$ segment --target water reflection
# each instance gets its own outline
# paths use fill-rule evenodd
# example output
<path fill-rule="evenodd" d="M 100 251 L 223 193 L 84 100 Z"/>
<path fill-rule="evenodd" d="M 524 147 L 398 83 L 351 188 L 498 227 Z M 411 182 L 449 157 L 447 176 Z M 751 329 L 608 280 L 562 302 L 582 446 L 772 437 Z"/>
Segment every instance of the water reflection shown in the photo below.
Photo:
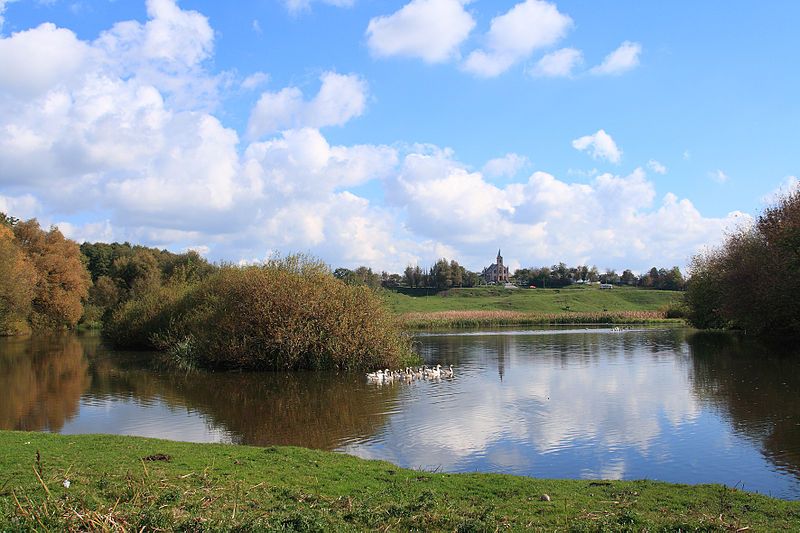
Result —
<path fill-rule="evenodd" d="M 699 333 L 689 337 L 688 341 L 692 354 L 692 371 L 691 376 L 695 393 L 701 398 L 711 403 L 726 415 L 735 431 L 754 441 L 775 464 L 800 476 L 800 402 L 797 397 L 800 392 L 800 357 L 795 349 L 766 346 L 748 338 L 728 335 Z"/>
<path fill-rule="evenodd" d="M 31 431 L 60 431 L 66 421 L 76 416 L 81 395 L 89 388 L 91 381 L 88 371 L 89 366 L 81 343 L 71 335 L 44 338 L 22 339 L 13 338 L 2 339 L 0 347 L 0 428 Z"/>
<path fill-rule="evenodd" d="M 496 471 L 546 477 L 648 478 L 690 483 L 722 482 L 789 498 L 800 499 L 800 369 L 795 358 L 778 355 L 734 336 L 692 335 L 683 330 L 610 331 L 561 329 L 420 335 L 417 346 L 429 363 L 454 364 L 456 379 L 377 387 L 366 383 L 362 376 L 327 373 L 232 373 L 216 374 L 155 371 L 144 362 L 148 354 L 108 351 L 96 336 L 66 336 L 26 339 L 0 339 L 0 428 L 57 431 L 65 433 L 105 432 L 199 441 L 219 441 L 262 445 L 286 444 L 347 451 L 365 457 L 386 459 L 404 466 L 461 471 Z"/>

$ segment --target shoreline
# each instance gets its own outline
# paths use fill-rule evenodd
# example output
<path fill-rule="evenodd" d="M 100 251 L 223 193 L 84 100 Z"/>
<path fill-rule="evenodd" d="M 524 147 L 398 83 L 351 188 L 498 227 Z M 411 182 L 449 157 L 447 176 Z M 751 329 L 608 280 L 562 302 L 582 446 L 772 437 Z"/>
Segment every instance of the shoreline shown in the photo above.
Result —
<path fill-rule="evenodd" d="M 188 443 L 126 436 L 80 435 L 0 431 L 0 529 L 108 529 L 112 530 L 167 529 L 272 529 L 318 531 L 401 530 L 446 530 L 545 529 L 549 531 L 643 530 L 647 529 L 727 531 L 747 528 L 764 530 L 800 528 L 800 502 L 782 500 L 716 485 L 681 485 L 653 481 L 549 480 L 501 474 L 453 474 L 404 469 L 383 461 L 361 459 L 341 453 L 300 448 Z"/>

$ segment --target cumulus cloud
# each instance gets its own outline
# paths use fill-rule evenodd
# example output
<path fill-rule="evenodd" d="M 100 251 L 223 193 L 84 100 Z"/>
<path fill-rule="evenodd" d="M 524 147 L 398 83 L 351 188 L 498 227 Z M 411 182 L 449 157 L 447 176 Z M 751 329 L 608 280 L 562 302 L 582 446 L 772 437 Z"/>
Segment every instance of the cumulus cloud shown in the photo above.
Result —
<path fill-rule="evenodd" d="M 658 161 L 653 159 L 648 161 L 647 166 L 650 170 L 656 173 L 656 174 L 665 175 L 668 171 L 667 167 Z"/>
<path fill-rule="evenodd" d="M 509 153 L 502 157 L 493 159 L 487 162 L 483 167 L 483 173 L 492 178 L 505 177 L 513 177 L 524 167 L 529 164 L 528 158 L 515 153 Z"/>
<path fill-rule="evenodd" d="M 92 54 L 91 47 L 78 39 L 72 31 L 57 27 L 51 23 L 45 23 L 35 28 L 16 33 L 9 37 L 0 40 L 0 90 L 18 97 L 34 97 L 42 94 L 57 84 L 69 85 L 79 75 Z"/>
<path fill-rule="evenodd" d="M 633 69 L 639 65 L 639 59 L 642 49 L 641 45 L 635 42 L 625 41 L 615 50 L 605 57 L 602 63 L 591 69 L 592 73 L 598 75 L 618 75 Z"/>
<path fill-rule="evenodd" d="M 397 164 L 398 158 L 396 150 L 387 146 L 363 145 L 347 146 L 331 146 L 319 131 L 311 128 L 285 131 L 279 138 L 252 144 L 247 148 L 244 156 L 247 175 L 262 183 L 270 191 L 288 196 L 297 194 L 308 195 L 326 194 L 337 189 L 359 185 L 368 181 L 387 177 Z"/>
<path fill-rule="evenodd" d="M 542 0 L 526 0 L 513 7 L 507 12 L 492 19 L 489 32 L 485 35 L 485 47 L 471 52 L 464 63 L 465 70 L 482 77 L 494 77 L 508 70 L 511 66 L 528 57 L 536 50 L 552 45 L 562 39 L 573 25 L 572 19 L 559 11 L 556 5 Z"/>
<path fill-rule="evenodd" d="M 600 160 L 606 160 L 615 163 L 619 163 L 621 159 L 622 153 L 611 136 L 601 129 L 595 133 L 578 138 L 572 141 L 572 145 L 576 150 L 587 152 L 592 158 Z"/>
<path fill-rule="evenodd" d="M 534 68 L 529 71 L 531 75 L 539 77 L 570 77 L 577 66 L 583 62 L 583 55 L 581 51 L 573 48 L 564 48 L 545 55 L 537 62 Z"/>
<path fill-rule="evenodd" d="M 458 56 L 459 47 L 467 38 L 475 25 L 474 19 L 465 9 L 466 0 L 413 0 L 392 14 L 371 19 L 366 30 L 367 43 L 371 53 L 377 57 L 403 56 L 420 58 L 429 63 L 440 63 Z"/>
<path fill-rule="evenodd" d="M 549 264 L 559 260 L 643 268 L 658 264 L 682 264 L 695 248 L 716 240 L 732 217 L 706 218 L 688 200 L 669 195 L 658 198 L 643 168 L 626 175 L 592 174 L 590 183 L 574 183 L 537 170 L 524 179 L 515 178 L 529 163 L 525 157 L 511 153 L 486 163 L 479 172 L 459 160 L 451 149 L 430 145 L 332 144 L 319 128 L 344 123 L 365 111 L 367 84 L 358 76 L 328 72 L 322 75 L 319 92 L 308 100 L 294 87 L 262 94 L 250 117 L 251 141 L 246 141 L 193 97 L 197 86 L 214 107 L 218 77 L 206 71 L 213 58 L 213 32 L 203 16 L 166 0 L 148 2 L 148 20 L 119 22 L 92 41 L 81 40 L 69 30 L 46 24 L 0 39 L 0 208 L 15 216 L 53 221 L 74 239 L 125 240 L 179 250 L 190 248 L 208 249 L 212 259 L 238 260 L 265 257 L 269 250 L 308 250 L 339 266 L 367 265 L 400 272 L 409 262 L 426 265 L 443 255 L 478 270 L 500 244 L 513 242 L 518 251 L 508 250 L 508 264 Z M 574 143 L 594 157 L 619 163 L 621 152 L 608 134 L 601 130 Z M 367 183 L 384 192 L 385 199 L 368 200 L 357 193 Z M 27 73 L 22 80 L 8 73 L 16 68 Z M 513 178 L 502 186 L 489 180 L 499 177 Z"/>
<path fill-rule="evenodd" d="M 342 125 L 352 118 L 362 115 L 366 105 L 367 83 L 357 75 L 344 75 L 333 72 L 325 72 L 320 78 L 321 86 L 317 95 L 311 101 L 305 101 L 301 90 L 295 87 L 287 87 L 276 93 L 264 92 L 251 113 L 248 125 L 248 136 L 253 139 L 285 129 L 307 127 L 317 128 L 334 125 Z"/>

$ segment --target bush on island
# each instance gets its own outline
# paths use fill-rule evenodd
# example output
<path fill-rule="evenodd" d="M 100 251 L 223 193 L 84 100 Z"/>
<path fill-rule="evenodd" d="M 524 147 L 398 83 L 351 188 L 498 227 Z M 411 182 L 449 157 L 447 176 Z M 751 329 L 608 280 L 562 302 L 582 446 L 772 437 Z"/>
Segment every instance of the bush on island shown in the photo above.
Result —
<path fill-rule="evenodd" d="M 104 329 L 106 337 L 120 347 L 155 349 L 165 352 L 175 361 L 185 365 L 219 369 L 358 369 L 402 366 L 415 360 L 409 340 L 400 330 L 376 293 L 369 288 L 349 286 L 333 277 L 325 264 L 302 256 L 290 256 L 282 259 L 275 259 L 262 266 L 236 267 L 228 266 L 194 285 L 174 285 L 155 288 L 124 304 L 111 317 Z"/>

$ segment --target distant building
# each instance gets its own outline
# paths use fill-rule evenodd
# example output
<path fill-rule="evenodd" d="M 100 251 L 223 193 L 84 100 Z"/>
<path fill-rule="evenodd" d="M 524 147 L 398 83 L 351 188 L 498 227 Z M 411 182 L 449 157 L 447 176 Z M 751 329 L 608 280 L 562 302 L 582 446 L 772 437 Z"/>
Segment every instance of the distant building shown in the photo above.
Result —
<path fill-rule="evenodd" d="M 509 268 L 505 266 L 499 249 L 496 260 L 496 263 L 491 265 L 483 270 L 481 276 L 486 283 L 505 283 L 509 281 Z"/>

